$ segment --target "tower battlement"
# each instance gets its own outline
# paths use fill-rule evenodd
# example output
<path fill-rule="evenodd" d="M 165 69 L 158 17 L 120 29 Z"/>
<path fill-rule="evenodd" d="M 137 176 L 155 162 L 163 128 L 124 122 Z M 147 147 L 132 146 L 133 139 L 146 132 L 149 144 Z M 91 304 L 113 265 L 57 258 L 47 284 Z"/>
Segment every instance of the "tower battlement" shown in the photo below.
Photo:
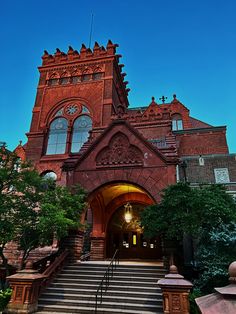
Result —
<path fill-rule="evenodd" d="M 119 59 L 122 55 L 116 54 L 116 49 L 118 46 L 118 44 L 113 44 L 111 40 L 108 40 L 108 44 L 107 42 L 106 49 L 104 46 L 100 46 L 96 41 L 93 48 L 94 49 L 87 48 L 83 43 L 79 53 L 76 49 L 75 51 L 70 45 L 67 53 L 64 52 L 57 48 L 54 54 L 49 54 L 45 49 L 43 57 L 42 58 L 43 61 L 42 66 L 44 66 L 56 64 L 60 64 L 77 61 L 77 62 L 81 60 L 81 61 L 90 60 L 101 58 L 114 56 L 117 60 L 118 64 L 119 63 Z"/>

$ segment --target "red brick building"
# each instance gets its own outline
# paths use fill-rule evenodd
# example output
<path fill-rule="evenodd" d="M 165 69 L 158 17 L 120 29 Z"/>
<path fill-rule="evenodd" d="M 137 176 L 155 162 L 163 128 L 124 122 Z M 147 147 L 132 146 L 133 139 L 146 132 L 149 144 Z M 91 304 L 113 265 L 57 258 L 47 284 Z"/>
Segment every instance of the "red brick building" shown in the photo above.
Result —
<path fill-rule="evenodd" d="M 163 247 L 160 239 L 145 240 L 139 224 L 139 214 L 143 207 L 159 201 L 162 189 L 182 179 L 186 179 L 195 184 L 203 182 L 218 182 L 230 184 L 230 190 L 235 190 L 232 183 L 236 181 L 235 155 L 229 155 L 226 139 L 226 127 L 215 127 L 191 117 L 188 109 L 174 95 L 171 103 L 165 103 L 165 99 L 158 104 L 153 97 L 149 106 L 138 108 L 129 108 L 127 81 L 125 81 L 126 73 L 122 72 L 123 65 L 119 61 L 121 56 L 116 53 L 117 45 L 109 41 L 106 48 L 95 43 L 93 50 L 86 48 L 83 44 L 79 53 L 70 46 L 67 54 L 57 49 L 54 56 L 45 51 L 42 64 L 39 68 L 40 76 L 30 129 L 27 144 L 23 146 L 18 146 L 17 150 L 33 162 L 40 173 L 54 176 L 60 185 L 73 185 L 78 183 L 88 191 L 88 209 L 84 219 L 92 220 L 91 243 L 91 259 L 102 259 L 110 256 L 116 247 L 120 247 L 122 257 L 161 257 Z M 83 237 L 80 232 L 74 240 L 76 253 L 80 255 Z M 131 204 L 132 219 L 124 219 L 124 214 L 128 212 L 127 205 Z"/>

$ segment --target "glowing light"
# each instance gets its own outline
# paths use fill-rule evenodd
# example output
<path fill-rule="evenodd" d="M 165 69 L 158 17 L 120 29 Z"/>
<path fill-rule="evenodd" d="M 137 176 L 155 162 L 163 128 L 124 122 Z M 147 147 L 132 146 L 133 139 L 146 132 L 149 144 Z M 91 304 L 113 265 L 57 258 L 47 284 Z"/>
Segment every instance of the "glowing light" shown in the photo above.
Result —
<path fill-rule="evenodd" d="M 130 203 L 129 202 L 125 205 L 124 206 L 125 210 L 125 214 L 124 216 L 126 223 L 130 223 L 132 219 L 132 215 L 131 213 L 132 207 Z"/>

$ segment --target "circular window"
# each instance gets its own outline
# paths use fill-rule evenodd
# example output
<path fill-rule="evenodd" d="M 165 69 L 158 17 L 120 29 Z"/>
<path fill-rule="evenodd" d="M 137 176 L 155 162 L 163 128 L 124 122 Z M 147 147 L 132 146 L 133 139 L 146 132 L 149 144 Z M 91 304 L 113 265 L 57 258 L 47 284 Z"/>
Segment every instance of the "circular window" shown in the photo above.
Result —
<path fill-rule="evenodd" d="M 65 110 L 68 115 L 74 115 L 78 110 L 78 105 L 76 104 L 72 104 L 70 105 L 65 109 L 67 110 Z"/>

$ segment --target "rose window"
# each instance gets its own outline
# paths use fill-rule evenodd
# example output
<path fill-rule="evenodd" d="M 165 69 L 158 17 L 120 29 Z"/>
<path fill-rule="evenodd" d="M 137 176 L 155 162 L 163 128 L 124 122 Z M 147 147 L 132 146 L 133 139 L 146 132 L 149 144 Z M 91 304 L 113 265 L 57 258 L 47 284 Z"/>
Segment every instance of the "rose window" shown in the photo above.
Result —
<path fill-rule="evenodd" d="M 65 109 L 67 110 L 65 110 L 68 115 L 74 115 L 78 110 L 78 105 L 74 104 L 70 105 Z"/>

